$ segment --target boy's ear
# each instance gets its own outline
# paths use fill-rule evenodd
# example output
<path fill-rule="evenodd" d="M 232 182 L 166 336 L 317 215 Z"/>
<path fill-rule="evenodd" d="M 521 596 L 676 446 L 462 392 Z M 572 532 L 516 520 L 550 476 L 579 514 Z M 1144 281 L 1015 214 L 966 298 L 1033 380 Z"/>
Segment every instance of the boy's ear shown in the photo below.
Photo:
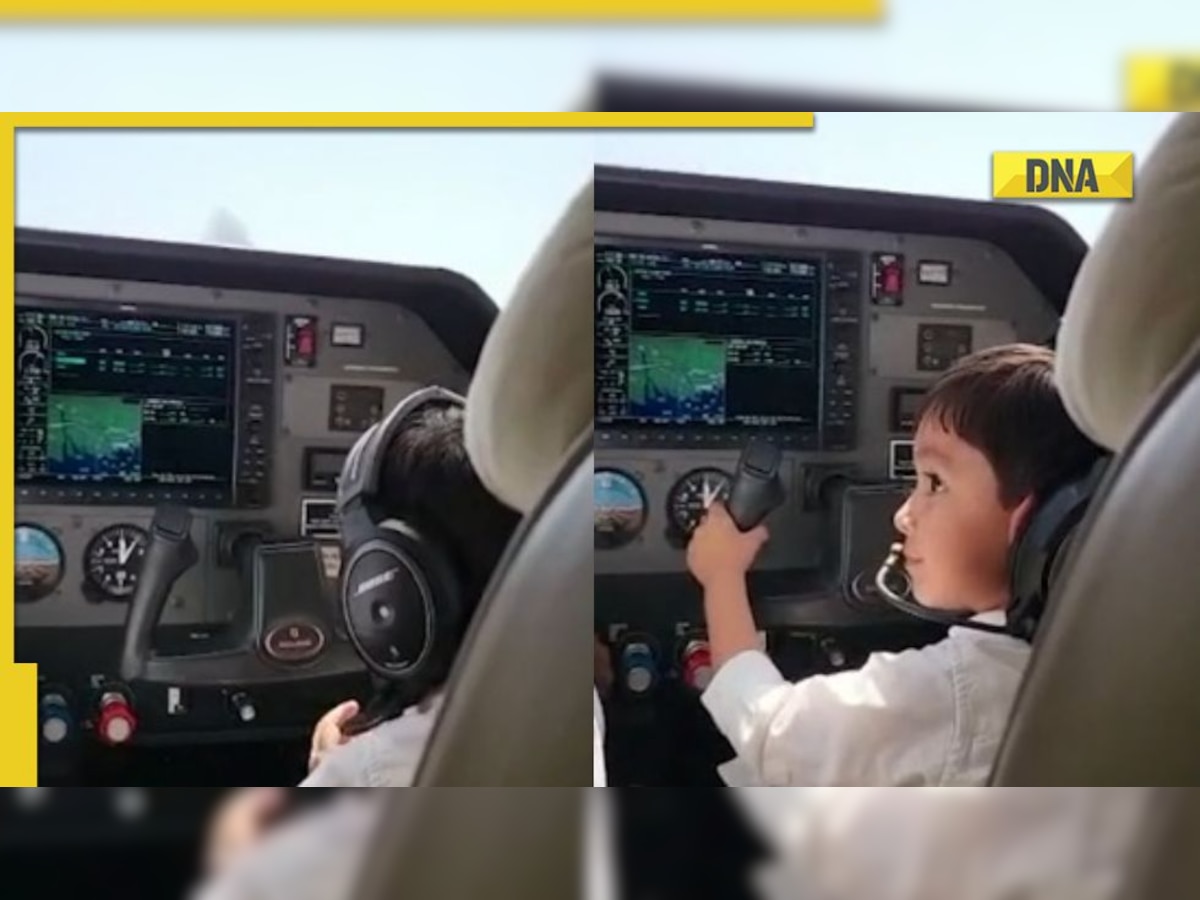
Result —
<path fill-rule="evenodd" d="M 1009 532 L 1008 539 L 1010 547 L 1015 543 L 1018 536 L 1027 524 L 1033 510 L 1034 498 L 1032 492 L 1019 502 L 1009 515 Z"/>

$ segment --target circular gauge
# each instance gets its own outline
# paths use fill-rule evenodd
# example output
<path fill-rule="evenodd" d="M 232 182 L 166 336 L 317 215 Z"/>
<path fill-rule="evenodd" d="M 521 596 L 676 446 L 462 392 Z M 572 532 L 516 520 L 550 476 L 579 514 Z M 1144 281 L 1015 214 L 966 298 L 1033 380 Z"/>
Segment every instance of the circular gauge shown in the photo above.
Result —
<path fill-rule="evenodd" d="M 85 551 L 84 568 L 88 585 L 108 599 L 125 600 L 131 596 L 136 588 L 139 574 L 148 544 L 148 533 L 140 527 L 129 524 L 119 524 L 107 528 L 97 534 L 89 543 Z"/>
<path fill-rule="evenodd" d="M 36 326 L 23 328 L 17 340 L 18 368 L 19 373 L 41 373 L 45 368 L 45 356 L 49 340 L 44 330 Z"/>
<path fill-rule="evenodd" d="M 597 272 L 597 292 L 596 301 L 598 314 L 602 317 L 622 317 L 627 313 L 628 277 L 624 270 L 614 266 L 606 265 Z"/>
<path fill-rule="evenodd" d="M 722 470 L 713 468 L 703 468 L 687 473 L 672 487 L 667 500 L 668 517 L 672 527 L 678 534 L 689 536 L 701 522 L 710 504 L 716 500 L 727 501 L 732 479 L 730 475 Z"/>
<path fill-rule="evenodd" d="M 41 526 L 28 524 L 18 524 L 15 530 L 15 597 L 18 602 L 33 602 L 41 599 L 53 592 L 60 582 L 64 572 L 64 558 L 61 545 L 53 534 Z"/>
<path fill-rule="evenodd" d="M 647 507 L 645 496 L 639 484 L 628 474 L 615 470 L 596 470 L 594 474 L 594 546 L 599 549 L 614 549 L 629 543 L 640 533 L 646 521 Z"/>
<path fill-rule="evenodd" d="M 609 264 L 605 264 L 596 271 L 596 287 L 602 291 L 612 291 L 618 293 L 628 293 L 629 281 L 627 272 L 620 266 Z"/>

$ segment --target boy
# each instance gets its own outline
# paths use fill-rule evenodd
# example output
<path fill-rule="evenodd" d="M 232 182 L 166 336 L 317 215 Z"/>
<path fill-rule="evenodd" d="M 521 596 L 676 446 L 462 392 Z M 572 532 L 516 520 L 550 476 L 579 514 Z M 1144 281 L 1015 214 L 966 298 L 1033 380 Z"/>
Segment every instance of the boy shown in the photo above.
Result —
<path fill-rule="evenodd" d="M 521 517 L 490 494 L 477 477 L 466 451 L 463 433 L 464 414 L 462 408 L 437 406 L 425 409 L 398 430 L 389 445 L 381 474 L 381 497 L 386 510 L 440 543 L 455 565 L 462 587 L 464 619 L 460 640 Z M 309 774 L 302 787 L 333 787 L 406 786 L 411 783 L 436 716 L 441 685 L 414 706 L 407 708 L 401 696 L 385 687 L 362 712 L 355 701 L 347 701 L 325 715 L 313 731 Z"/>
<path fill-rule="evenodd" d="M 393 436 L 381 474 L 381 492 L 386 510 L 439 541 L 456 565 L 461 582 L 465 617 L 460 640 L 521 517 L 484 488 L 469 460 L 463 438 L 463 409 L 431 406 L 413 417 Z M 403 787 L 411 784 L 436 718 L 441 685 L 411 707 L 386 687 L 361 712 L 357 701 L 347 701 L 330 711 L 319 721 L 312 736 L 308 776 L 300 787 Z M 286 805 L 287 795 L 282 789 L 258 788 L 235 792 L 216 814 L 208 839 L 208 869 L 214 873 L 229 869 L 247 850 L 260 842 Z M 309 852 L 315 867 L 321 854 Z M 358 811 L 344 814 L 358 822 Z"/>
<path fill-rule="evenodd" d="M 708 631 L 716 673 L 701 700 L 739 757 L 721 772 L 731 783 L 802 786 L 985 785 L 1029 656 L 1028 644 L 1007 635 L 953 627 L 943 641 L 923 649 L 872 655 L 861 669 L 789 683 L 759 649 L 744 577 L 768 534 L 763 526 L 742 534 L 721 505 L 714 505 L 688 547 L 688 568 L 703 588 Z M 1103 452 L 1077 429 L 1064 409 L 1053 380 L 1053 351 L 1020 343 L 987 349 L 963 358 L 932 386 L 919 412 L 914 451 L 918 484 L 893 519 L 904 540 L 904 559 L 917 601 L 928 608 L 969 611 L 977 621 L 1003 625 L 1009 598 L 1009 553 L 1035 503 L 1060 483 L 1086 471 Z"/>

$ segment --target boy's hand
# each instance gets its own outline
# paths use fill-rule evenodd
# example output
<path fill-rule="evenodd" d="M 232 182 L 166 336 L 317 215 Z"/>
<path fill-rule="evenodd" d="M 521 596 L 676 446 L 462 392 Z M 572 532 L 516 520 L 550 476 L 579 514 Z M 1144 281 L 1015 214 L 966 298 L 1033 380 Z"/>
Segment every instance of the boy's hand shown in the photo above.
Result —
<path fill-rule="evenodd" d="M 704 520 L 693 533 L 687 549 L 687 564 L 690 572 L 702 586 L 707 589 L 722 581 L 732 578 L 743 578 L 752 565 L 760 549 L 768 539 L 769 533 L 764 525 L 760 525 L 748 532 L 741 532 L 730 516 L 724 504 L 718 501 L 711 505 Z"/>
<path fill-rule="evenodd" d="M 220 804 L 212 822 L 206 847 L 205 862 L 208 873 L 214 875 L 223 871 L 247 850 L 259 843 L 275 818 L 283 809 L 288 796 L 283 788 L 260 788 L 237 789 Z"/>
<path fill-rule="evenodd" d="M 325 714 L 315 726 L 312 738 L 309 761 L 309 773 L 317 767 L 328 752 L 348 741 L 349 737 L 343 733 L 342 729 L 345 723 L 359 713 L 358 701 L 350 700 L 339 705 Z"/>

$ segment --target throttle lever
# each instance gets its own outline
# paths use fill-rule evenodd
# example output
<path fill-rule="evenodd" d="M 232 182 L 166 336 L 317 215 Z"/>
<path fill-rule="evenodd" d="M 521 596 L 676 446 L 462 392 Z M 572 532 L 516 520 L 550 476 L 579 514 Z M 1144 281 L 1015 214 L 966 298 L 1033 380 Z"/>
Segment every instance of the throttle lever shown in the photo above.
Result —
<path fill-rule="evenodd" d="M 150 526 L 148 544 L 139 574 L 137 586 L 130 602 L 120 662 L 121 677 L 127 681 L 138 680 L 143 674 L 152 654 L 153 633 L 166 605 L 171 589 L 181 575 L 198 562 L 199 555 L 191 536 L 192 513 L 185 507 L 166 505 L 157 508 Z"/>
<path fill-rule="evenodd" d="M 754 528 L 783 503 L 786 497 L 779 473 L 782 457 L 781 451 L 776 445 L 763 439 L 755 438 L 746 445 L 737 464 L 737 469 L 730 487 L 727 505 L 730 516 L 741 531 L 746 532 Z"/>

